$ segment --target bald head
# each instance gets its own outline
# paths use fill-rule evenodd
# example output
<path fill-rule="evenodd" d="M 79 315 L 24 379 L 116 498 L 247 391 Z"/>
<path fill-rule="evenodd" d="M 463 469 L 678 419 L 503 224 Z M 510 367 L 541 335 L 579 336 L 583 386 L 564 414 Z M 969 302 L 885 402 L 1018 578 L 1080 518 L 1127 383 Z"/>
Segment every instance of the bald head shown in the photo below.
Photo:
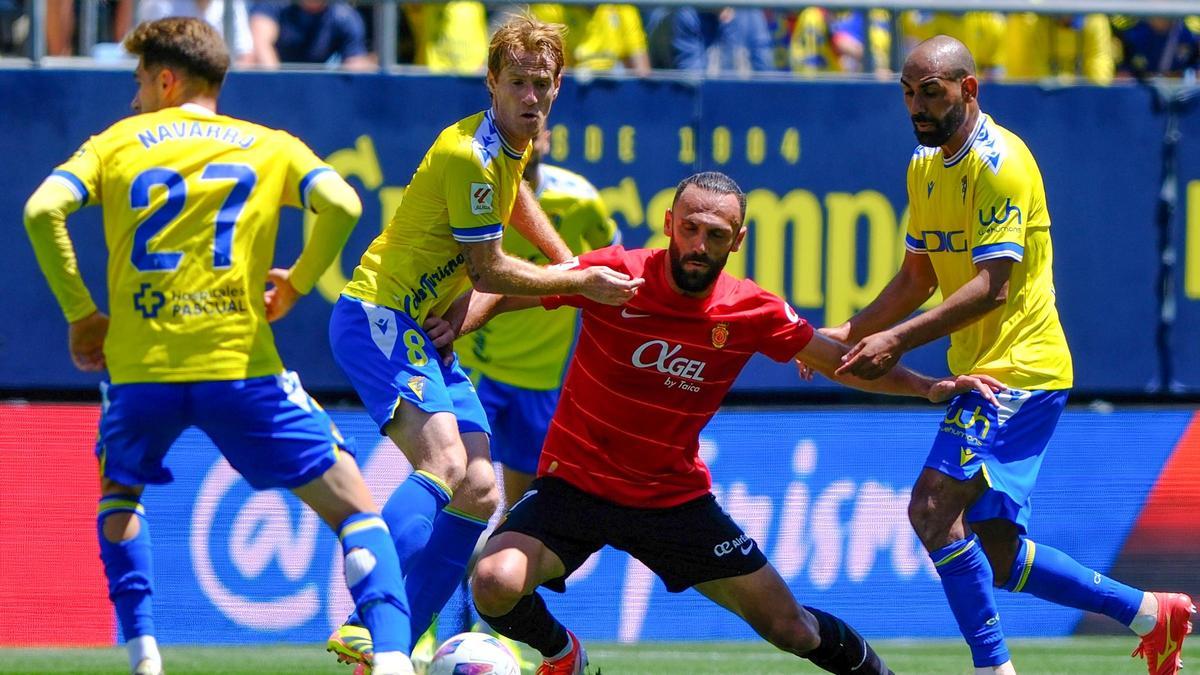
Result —
<path fill-rule="evenodd" d="M 941 147 L 950 154 L 961 146 L 979 113 L 977 96 L 979 84 L 975 74 L 975 65 L 972 55 L 963 43 L 949 36 L 939 35 L 920 43 L 906 59 L 901 76 L 901 84 L 904 91 L 906 103 L 918 142 L 928 147 Z"/>
<path fill-rule="evenodd" d="M 976 76 L 975 62 L 968 48 L 961 41 L 946 35 L 937 35 L 918 44 L 906 60 L 903 69 L 903 78 L 917 81 L 932 76 L 947 80 L 957 81 L 969 76 Z"/>

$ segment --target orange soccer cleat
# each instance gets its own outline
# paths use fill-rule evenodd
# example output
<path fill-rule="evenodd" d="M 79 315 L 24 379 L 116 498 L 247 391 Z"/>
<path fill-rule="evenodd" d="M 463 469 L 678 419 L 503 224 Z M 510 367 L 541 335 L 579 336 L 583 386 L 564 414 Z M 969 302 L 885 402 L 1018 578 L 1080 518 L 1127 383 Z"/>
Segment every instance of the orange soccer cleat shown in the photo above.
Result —
<path fill-rule="evenodd" d="M 1191 615 L 1197 611 L 1190 596 L 1180 593 L 1156 593 L 1154 595 L 1158 601 L 1157 621 L 1153 630 L 1142 638 L 1140 643 L 1131 655 L 1144 657 L 1147 662 L 1149 675 L 1175 675 L 1182 668 L 1181 653 L 1182 645 L 1185 638 L 1192 630 Z"/>
<path fill-rule="evenodd" d="M 554 660 L 544 660 L 537 670 L 535 675 L 584 675 L 588 662 L 586 651 L 578 639 L 572 632 L 568 631 L 568 638 L 571 643 L 571 651 L 566 655 Z"/>

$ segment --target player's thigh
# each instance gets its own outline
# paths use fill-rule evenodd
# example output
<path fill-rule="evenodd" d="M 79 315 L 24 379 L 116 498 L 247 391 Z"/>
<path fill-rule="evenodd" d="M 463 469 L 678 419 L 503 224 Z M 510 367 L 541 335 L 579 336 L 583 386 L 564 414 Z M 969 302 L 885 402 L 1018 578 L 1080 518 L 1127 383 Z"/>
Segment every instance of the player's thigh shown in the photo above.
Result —
<path fill-rule="evenodd" d="M 172 473 L 162 463 L 172 444 L 191 423 L 187 402 L 191 385 L 179 383 L 148 383 L 108 384 L 101 385 L 102 409 L 95 451 L 99 461 L 104 495 L 133 494 L 122 489 L 151 484 L 166 484 L 173 479 Z"/>
<path fill-rule="evenodd" d="M 756 543 L 717 503 L 714 497 L 710 494 L 677 506 L 664 509 L 625 509 L 621 524 L 611 532 L 613 546 L 627 551 L 659 576 L 670 592 L 679 592 L 705 582 L 753 574 L 767 565 L 767 559 Z"/>
<path fill-rule="evenodd" d="M 239 380 L 197 383 L 193 390 L 192 403 L 196 425 L 209 436 L 229 463 L 255 489 L 282 488 L 293 489 L 314 481 L 336 464 L 342 453 L 353 454 L 353 447 L 342 435 L 330 417 L 306 391 L 295 373 L 287 371 L 280 374 Z"/>
<path fill-rule="evenodd" d="M 552 557 L 543 559 L 538 567 L 537 583 L 560 592 L 565 590 L 565 578 L 581 566 L 593 554 L 608 543 L 608 530 L 615 526 L 610 507 L 607 503 L 580 491 L 564 481 L 552 478 L 539 478 L 532 483 L 529 488 L 504 515 L 485 547 L 485 551 L 498 549 L 514 539 L 513 534 L 533 539 L 541 543 Z"/>
<path fill-rule="evenodd" d="M 513 531 L 508 531 L 492 536 L 486 544 L 471 576 L 476 596 L 487 611 L 489 605 L 499 602 L 508 603 L 530 593 L 543 583 L 564 576 L 565 570 L 564 563 L 546 544 L 535 536 Z"/>
<path fill-rule="evenodd" d="M 816 620 L 798 604 L 786 583 L 772 565 L 768 564 L 753 573 L 695 584 L 696 590 L 726 609 L 742 618 L 759 633 L 769 638 L 785 640 L 789 637 L 817 636 Z"/>
<path fill-rule="evenodd" d="M 430 434 L 421 435 L 423 426 L 429 418 L 442 414 L 455 415 L 454 402 L 444 377 L 446 369 L 424 331 L 403 312 L 342 296 L 334 306 L 329 328 L 332 351 L 335 359 L 364 403 L 368 413 L 383 435 L 394 436 L 438 439 Z M 411 451 L 401 444 L 406 453 Z"/>

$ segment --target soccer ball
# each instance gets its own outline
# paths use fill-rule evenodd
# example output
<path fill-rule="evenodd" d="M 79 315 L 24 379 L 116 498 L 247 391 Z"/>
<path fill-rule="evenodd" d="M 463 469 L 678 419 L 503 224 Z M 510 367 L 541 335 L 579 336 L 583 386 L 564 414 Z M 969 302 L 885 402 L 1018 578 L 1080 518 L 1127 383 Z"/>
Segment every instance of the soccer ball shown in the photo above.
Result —
<path fill-rule="evenodd" d="M 521 671 L 515 657 L 508 648 L 493 636 L 476 632 L 468 632 L 453 636 L 443 643 L 436 652 L 427 671 L 427 675 L 520 675 Z"/>

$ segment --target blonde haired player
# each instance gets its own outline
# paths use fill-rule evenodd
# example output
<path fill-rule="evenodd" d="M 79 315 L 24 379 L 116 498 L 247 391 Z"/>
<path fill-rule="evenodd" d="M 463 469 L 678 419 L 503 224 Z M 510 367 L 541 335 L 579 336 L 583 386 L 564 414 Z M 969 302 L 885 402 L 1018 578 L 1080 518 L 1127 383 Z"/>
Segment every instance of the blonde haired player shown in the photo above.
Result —
<path fill-rule="evenodd" d="M 403 202 L 384 231 L 368 248 L 333 311 L 329 330 L 333 354 L 381 431 L 401 449 L 415 469 L 396 490 L 383 508 L 406 579 L 414 639 L 423 633 L 457 587 L 476 544 L 499 500 L 488 447 L 490 428 L 473 386 L 455 359 L 444 364 L 423 325 L 428 317 L 446 314 L 455 299 L 471 289 L 516 295 L 581 294 L 602 303 L 620 304 L 633 297 L 641 281 L 603 267 L 584 270 L 541 267 L 504 253 L 500 243 L 508 223 L 555 263 L 571 257 L 521 178 L 533 141 L 542 130 L 561 83 L 563 48 L 560 28 L 520 15 L 500 26 L 489 46 L 487 80 L 492 106 L 443 129 L 411 178 Z M 372 639 L 353 615 L 329 640 L 328 647 L 342 660 L 366 662 Z"/>
<path fill-rule="evenodd" d="M 297 139 L 285 133 L 214 112 L 230 59 L 220 35 L 201 19 L 173 18 L 140 24 L 123 43 L 129 52 L 139 56 L 134 114 L 88 140 L 35 191 L 25 209 L 25 223 L 41 267 L 69 323 L 69 349 L 81 370 L 109 370 L 96 449 L 102 477 L 97 523 L 101 556 L 133 671 L 138 675 L 162 673 L 162 661 L 153 632 L 151 550 L 145 510 L 139 500 L 146 484 L 169 483 L 173 477 L 162 461 L 172 442 L 189 426 L 200 427 L 253 488 L 288 487 L 336 530 L 345 553 L 346 581 L 360 614 L 377 635 L 375 673 L 410 673 L 408 616 L 396 552 L 346 443 L 327 415 L 279 360 L 268 322 L 282 318 L 336 256 L 362 210 L 353 189 Z M 108 250 L 108 287 L 112 318 L 98 311 L 81 278 L 65 223 L 68 214 L 89 203 L 101 204 Z M 281 206 L 301 207 L 317 213 L 312 237 L 291 269 L 270 269 Z"/>

